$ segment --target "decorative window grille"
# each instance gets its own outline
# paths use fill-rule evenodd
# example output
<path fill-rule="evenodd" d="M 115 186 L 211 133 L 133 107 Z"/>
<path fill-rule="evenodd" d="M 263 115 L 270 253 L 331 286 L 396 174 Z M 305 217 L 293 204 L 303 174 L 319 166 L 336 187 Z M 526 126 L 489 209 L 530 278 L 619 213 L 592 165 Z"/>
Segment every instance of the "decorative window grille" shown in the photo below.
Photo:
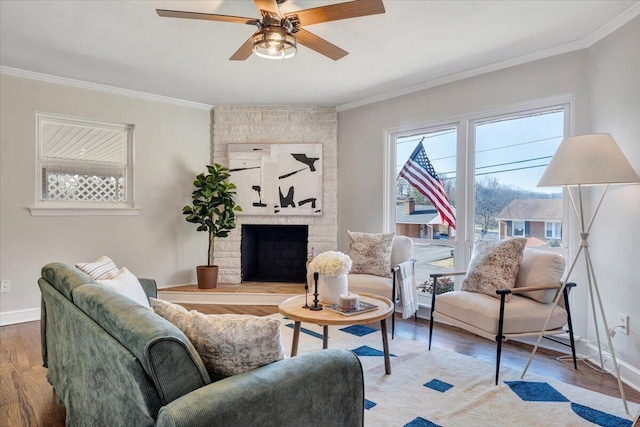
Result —
<path fill-rule="evenodd" d="M 54 116 L 38 115 L 38 138 L 40 186 L 38 199 L 42 202 L 90 202 L 94 204 L 126 204 L 131 201 L 130 190 L 132 138 L 133 128 L 129 125 L 108 124 Z"/>

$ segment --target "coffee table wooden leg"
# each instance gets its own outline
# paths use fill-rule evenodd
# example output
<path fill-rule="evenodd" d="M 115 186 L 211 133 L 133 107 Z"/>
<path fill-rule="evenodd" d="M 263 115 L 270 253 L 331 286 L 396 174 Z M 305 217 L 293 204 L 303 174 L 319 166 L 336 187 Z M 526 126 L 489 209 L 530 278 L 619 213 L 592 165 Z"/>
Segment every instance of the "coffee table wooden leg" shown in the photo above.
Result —
<path fill-rule="evenodd" d="M 390 357 L 387 332 L 386 319 L 381 319 L 381 329 L 383 345 L 384 358 L 385 368 L 385 373 L 389 375 L 391 372 Z"/>
<path fill-rule="evenodd" d="M 323 328 L 323 349 L 327 349 L 328 347 L 328 325 L 324 325 Z"/>
<path fill-rule="evenodd" d="M 301 322 L 297 321 L 295 321 L 294 326 L 293 339 L 291 353 L 291 357 L 293 357 L 297 355 L 297 351 L 298 347 L 299 339 L 301 324 Z"/>

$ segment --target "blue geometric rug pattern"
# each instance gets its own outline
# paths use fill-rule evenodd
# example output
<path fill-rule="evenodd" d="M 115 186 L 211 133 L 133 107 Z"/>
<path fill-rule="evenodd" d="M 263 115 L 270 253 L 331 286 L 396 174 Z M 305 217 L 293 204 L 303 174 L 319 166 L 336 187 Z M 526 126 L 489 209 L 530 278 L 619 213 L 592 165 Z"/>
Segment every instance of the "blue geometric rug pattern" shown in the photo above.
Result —
<path fill-rule="evenodd" d="M 520 380 L 521 371 L 501 366 L 499 386 L 494 385 L 495 365 L 480 360 L 436 347 L 429 352 L 425 344 L 397 336 L 392 340 L 389 334 L 388 340 L 391 356 L 391 375 L 385 375 L 381 331 L 366 325 L 355 325 L 344 327 L 329 327 L 328 347 L 350 349 L 360 358 L 365 378 L 365 427 L 392 427 L 523 426 L 537 427 L 541 426 L 576 427 L 588 426 L 617 427 L 632 427 L 632 418 L 625 413 L 621 400 L 557 381 L 547 379 L 528 373 L 524 380 Z M 322 327 L 303 322 L 297 354 L 322 350 Z M 286 352 L 290 351 L 293 324 L 284 320 L 281 333 Z M 630 413 L 635 416 L 640 410 L 640 404 L 629 402 Z"/>

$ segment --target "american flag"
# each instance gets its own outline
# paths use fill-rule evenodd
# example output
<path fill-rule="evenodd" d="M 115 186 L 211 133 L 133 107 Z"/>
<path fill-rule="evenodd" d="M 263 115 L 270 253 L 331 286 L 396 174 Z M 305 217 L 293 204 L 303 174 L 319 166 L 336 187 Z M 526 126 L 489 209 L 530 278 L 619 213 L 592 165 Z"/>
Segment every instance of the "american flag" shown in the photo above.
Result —
<path fill-rule="evenodd" d="M 455 215 L 446 193 L 433 167 L 426 154 L 421 140 L 418 145 L 400 172 L 400 176 L 404 178 L 414 187 L 430 200 L 439 213 L 442 223 L 447 225 L 455 229 Z"/>

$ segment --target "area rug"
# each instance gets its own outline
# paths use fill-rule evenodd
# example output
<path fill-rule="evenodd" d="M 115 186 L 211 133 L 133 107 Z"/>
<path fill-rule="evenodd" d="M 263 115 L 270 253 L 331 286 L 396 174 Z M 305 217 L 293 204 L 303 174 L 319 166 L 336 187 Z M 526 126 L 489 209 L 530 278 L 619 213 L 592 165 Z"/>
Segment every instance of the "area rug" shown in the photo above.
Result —
<path fill-rule="evenodd" d="M 331 327 L 329 329 L 329 347 L 349 349 L 358 355 L 362 363 L 365 377 L 365 427 L 392 426 L 420 427 L 507 426 L 632 426 L 632 419 L 626 415 L 621 400 L 560 382 L 528 374 L 524 381 L 520 380 L 520 372 L 506 367 L 501 368 L 499 386 L 494 385 L 495 366 L 477 359 L 433 346 L 430 352 L 424 344 L 397 336 L 389 340 L 392 374 L 385 375 L 380 331 L 366 326 Z M 322 349 L 322 328 L 314 325 L 302 323 L 298 354 Z M 286 351 L 290 353 L 294 322 L 276 314 L 271 316 L 281 319 L 283 341 Z M 630 413 L 636 415 L 640 410 L 640 405 L 629 402 Z"/>

